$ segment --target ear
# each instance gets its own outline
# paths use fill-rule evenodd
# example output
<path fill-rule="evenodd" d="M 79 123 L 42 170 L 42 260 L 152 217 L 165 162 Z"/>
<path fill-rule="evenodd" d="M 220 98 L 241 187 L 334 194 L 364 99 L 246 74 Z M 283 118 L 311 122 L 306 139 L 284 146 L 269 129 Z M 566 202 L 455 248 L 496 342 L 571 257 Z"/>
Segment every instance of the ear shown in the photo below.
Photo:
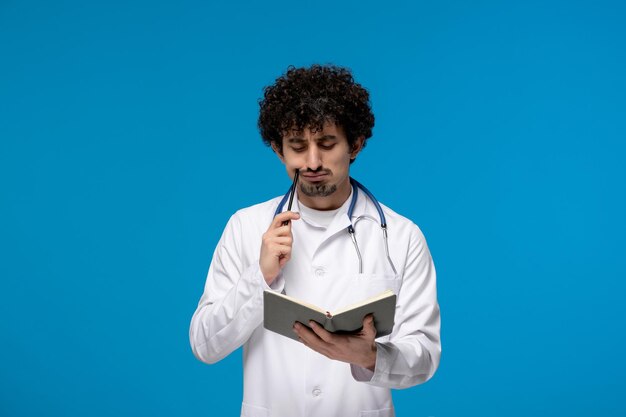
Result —
<path fill-rule="evenodd" d="M 272 149 L 274 152 L 279 158 L 283 164 L 285 163 L 284 156 L 281 149 L 279 149 L 277 144 L 275 143 L 277 142 L 271 142 L 271 145 Z"/>
<path fill-rule="evenodd" d="M 350 152 L 350 158 L 353 162 L 358 154 L 362 149 L 365 141 L 365 137 L 363 136 L 359 136 L 355 141 Z"/>

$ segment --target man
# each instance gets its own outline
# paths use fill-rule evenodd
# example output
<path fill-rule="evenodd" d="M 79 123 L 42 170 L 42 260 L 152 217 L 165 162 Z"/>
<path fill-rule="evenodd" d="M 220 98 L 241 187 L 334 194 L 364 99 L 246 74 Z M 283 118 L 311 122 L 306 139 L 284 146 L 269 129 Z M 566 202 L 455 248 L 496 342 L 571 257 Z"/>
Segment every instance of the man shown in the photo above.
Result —
<path fill-rule="evenodd" d="M 298 169 L 300 174 L 292 210 L 274 215 L 282 196 L 241 210 L 231 217 L 215 251 L 202 296 L 190 326 L 190 341 L 195 356 L 205 363 L 215 363 L 244 345 L 244 394 L 241 416 L 394 416 L 390 388 L 404 388 L 428 381 L 437 369 L 441 353 L 439 307 L 437 303 L 435 269 L 424 236 L 415 224 L 381 204 L 387 224 L 388 242 L 384 239 L 379 215 L 373 201 L 362 192 L 358 192 L 351 219 L 348 215 L 354 191 L 349 176 L 350 166 L 371 136 L 374 118 L 370 108 L 368 91 L 354 81 L 350 72 L 340 67 L 315 65 L 309 68 L 291 68 L 268 87 L 260 104 L 259 128 L 264 141 L 271 146 L 292 179 Z M 362 331 L 355 335 L 331 334 L 315 323 L 293 323 L 299 342 L 263 329 L 263 290 L 278 291 L 332 311 L 377 294 L 386 289 L 392 289 L 397 296 L 394 330 L 390 335 L 376 339 L 372 316 L 364 317 Z M 347 230 L 351 224 L 355 230 L 356 246 Z"/>

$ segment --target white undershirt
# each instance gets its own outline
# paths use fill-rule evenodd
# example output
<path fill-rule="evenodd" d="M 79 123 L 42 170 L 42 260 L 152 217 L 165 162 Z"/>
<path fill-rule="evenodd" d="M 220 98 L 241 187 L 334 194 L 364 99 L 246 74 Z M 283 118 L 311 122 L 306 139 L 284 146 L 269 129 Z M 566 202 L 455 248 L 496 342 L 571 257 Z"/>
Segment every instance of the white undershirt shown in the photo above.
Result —
<path fill-rule="evenodd" d="M 299 205 L 300 213 L 303 219 L 312 226 L 326 230 L 330 224 L 341 207 L 333 210 L 318 210 L 307 207 L 300 202 Z"/>
<path fill-rule="evenodd" d="M 307 207 L 299 200 L 299 209 L 303 220 L 313 227 L 319 228 L 325 231 L 332 222 L 337 213 L 341 211 L 347 211 L 352 197 L 352 189 L 351 192 L 347 199 L 339 208 L 331 210 L 318 210 Z"/>

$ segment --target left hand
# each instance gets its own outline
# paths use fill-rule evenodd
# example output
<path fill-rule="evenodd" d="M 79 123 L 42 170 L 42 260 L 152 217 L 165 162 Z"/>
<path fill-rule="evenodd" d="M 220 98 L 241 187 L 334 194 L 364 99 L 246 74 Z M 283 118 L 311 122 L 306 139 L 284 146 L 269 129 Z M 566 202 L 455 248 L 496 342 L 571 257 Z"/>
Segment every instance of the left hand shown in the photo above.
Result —
<path fill-rule="evenodd" d="M 310 330 L 297 321 L 294 325 L 294 331 L 298 336 L 300 341 L 310 348 L 331 359 L 345 362 L 357 365 L 370 370 L 374 372 L 376 361 L 376 345 L 374 341 L 376 334 L 373 317 L 372 315 L 368 315 L 363 320 L 363 329 L 359 333 L 352 335 L 341 335 L 330 333 L 314 321 L 309 322 Z"/>

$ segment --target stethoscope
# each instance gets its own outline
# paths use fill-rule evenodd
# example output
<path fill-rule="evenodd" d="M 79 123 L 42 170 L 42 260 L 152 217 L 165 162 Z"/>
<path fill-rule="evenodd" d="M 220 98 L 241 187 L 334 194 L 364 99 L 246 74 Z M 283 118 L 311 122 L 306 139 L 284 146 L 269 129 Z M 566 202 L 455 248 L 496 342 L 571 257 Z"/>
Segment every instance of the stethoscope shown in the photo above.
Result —
<path fill-rule="evenodd" d="M 355 235 L 355 229 L 354 227 L 361 219 L 369 217 L 359 216 L 352 224 L 352 216 L 358 195 L 359 189 L 372 201 L 379 215 L 381 229 L 383 236 L 385 250 L 388 261 L 395 275 L 397 275 L 397 272 L 389 254 L 387 228 L 386 219 L 382 209 L 379 203 L 372 193 L 367 188 L 357 181 L 350 177 L 350 182 L 352 186 L 352 196 L 348 211 L 348 217 L 350 221 L 350 224 L 347 229 L 355 248 L 358 257 L 359 265 L 359 273 L 363 273 L 363 261 Z M 289 198 L 293 199 L 294 192 L 295 190 L 293 185 L 281 200 L 273 216 L 275 216 L 282 212 L 285 204 Z"/>

